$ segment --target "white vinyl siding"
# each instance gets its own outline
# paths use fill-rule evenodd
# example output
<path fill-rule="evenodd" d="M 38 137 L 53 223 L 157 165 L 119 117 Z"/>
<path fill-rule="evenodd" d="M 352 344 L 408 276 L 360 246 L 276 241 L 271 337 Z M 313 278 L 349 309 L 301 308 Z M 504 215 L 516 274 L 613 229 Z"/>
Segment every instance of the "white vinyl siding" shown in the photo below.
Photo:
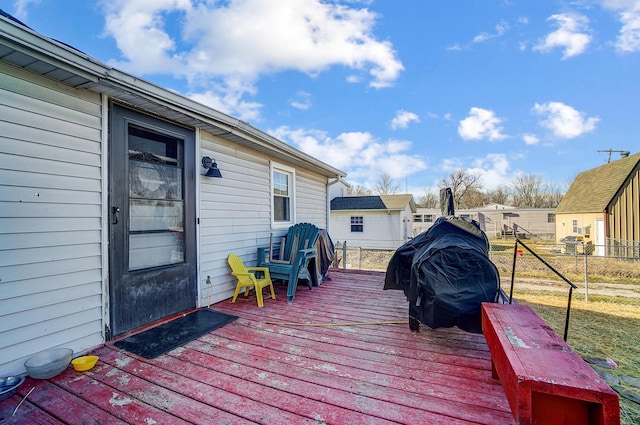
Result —
<path fill-rule="evenodd" d="M 268 246 L 270 233 L 277 239 L 286 233 L 289 226 L 274 228 L 271 221 L 271 157 L 216 137 L 206 132 L 200 132 L 200 157 L 208 156 L 215 158 L 224 178 L 210 178 L 203 175 L 207 171 L 200 166 L 199 235 L 199 305 L 204 306 L 230 298 L 235 288 L 235 281 L 227 264 L 227 255 L 232 252 L 241 257 L 247 266 L 254 266 L 257 258 L 257 247 Z M 294 212 L 297 222 L 310 222 L 321 228 L 326 228 L 327 210 L 326 178 L 296 167 Z M 211 285 L 206 282 L 210 277 Z"/>
<path fill-rule="evenodd" d="M 326 187 L 327 179 L 323 177 L 307 171 L 298 169 L 296 173 L 296 222 L 310 222 L 322 229 L 327 228 L 327 196 Z"/>
<path fill-rule="evenodd" d="M 348 210 L 344 211 L 331 211 L 331 237 L 334 243 L 346 241 L 348 246 L 355 247 L 383 249 L 395 249 L 402 245 L 406 241 L 403 237 L 403 212 L 396 210 L 388 212 L 385 210 Z M 352 232 L 352 217 L 362 217 L 363 223 L 363 232 Z M 406 217 L 407 220 L 411 220 L 410 210 Z M 406 227 L 410 229 L 412 223 L 408 222 Z"/>
<path fill-rule="evenodd" d="M 98 94 L 70 88 L 0 62 L 0 360 L 0 375 L 23 372 L 22 364 L 26 358 L 39 351 L 60 346 L 71 348 L 78 353 L 103 343 L 102 255 L 101 99 Z"/>

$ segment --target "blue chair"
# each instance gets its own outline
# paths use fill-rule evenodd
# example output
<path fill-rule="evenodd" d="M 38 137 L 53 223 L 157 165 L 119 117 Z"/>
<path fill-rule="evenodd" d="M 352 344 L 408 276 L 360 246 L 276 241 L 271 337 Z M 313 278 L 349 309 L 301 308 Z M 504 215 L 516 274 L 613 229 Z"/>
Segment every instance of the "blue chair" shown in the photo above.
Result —
<path fill-rule="evenodd" d="M 316 274 L 309 271 L 310 262 L 317 257 L 316 244 L 319 234 L 319 229 L 311 223 L 299 223 L 289 228 L 287 233 L 279 244 L 273 242 L 273 235 L 271 235 L 269 247 L 258 248 L 258 267 L 268 267 L 272 279 L 281 279 L 287 282 L 287 302 L 292 302 L 294 298 L 298 280 L 306 280 L 310 289 L 316 284 Z"/>

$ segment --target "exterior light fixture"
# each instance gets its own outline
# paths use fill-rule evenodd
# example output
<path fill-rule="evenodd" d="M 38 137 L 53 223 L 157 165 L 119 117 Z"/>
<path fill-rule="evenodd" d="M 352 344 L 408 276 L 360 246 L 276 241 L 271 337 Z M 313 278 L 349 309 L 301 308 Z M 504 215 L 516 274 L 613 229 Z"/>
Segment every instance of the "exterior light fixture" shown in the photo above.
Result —
<path fill-rule="evenodd" d="M 208 170 L 205 175 L 205 176 L 210 177 L 222 178 L 222 176 L 217 164 L 213 158 L 213 160 L 209 157 L 203 157 L 202 160 L 202 166 Z"/>

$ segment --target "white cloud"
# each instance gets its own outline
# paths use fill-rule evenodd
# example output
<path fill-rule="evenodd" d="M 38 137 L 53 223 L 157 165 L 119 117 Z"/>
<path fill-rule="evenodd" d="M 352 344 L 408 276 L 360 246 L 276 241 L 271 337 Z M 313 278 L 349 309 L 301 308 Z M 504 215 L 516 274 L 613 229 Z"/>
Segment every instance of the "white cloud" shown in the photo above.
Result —
<path fill-rule="evenodd" d="M 18 0 L 13 3 L 14 11 L 13 15 L 18 19 L 24 21 L 28 18 L 28 13 L 27 9 L 32 5 L 36 5 L 40 3 L 40 0 Z"/>
<path fill-rule="evenodd" d="M 506 154 L 496 153 L 491 153 L 482 158 L 476 158 L 467 163 L 464 162 L 458 158 L 450 158 L 442 160 L 441 167 L 443 171 L 448 173 L 456 170 L 463 169 L 469 173 L 479 175 L 484 189 L 492 190 L 500 185 L 509 184 L 512 179 L 512 173 L 510 173 L 510 163 Z"/>
<path fill-rule="evenodd" d="M 534 112 L 545 117 L 540 123 L 540 125 L 552 131 L 553 135 L 559 138 L 567 139 L 571 139 L 594 130 L 600 119 L 597 117 L 586 117 L 586 114 L 560 102 L 550 102 L 542 104 L 536 103 L 533 108 Z"/>
<path fill-rule="evenodd" d="M 533 134 L 524 134 L 523 133 L 522 138 L 526 145 L 535 145 L 539 143 L 540 142 L 539 137 Z"/>
<path fill-rule="evenodd" d="M 496 32 L 494 33 L 488 33 L 484 32 L 477 35 L 472 39 L 473 43 L 481 43 L 493 38 L 497 38 L 502 36 L 510 28 L 506 22 L 502 21 L 501 23 L 497 24 L 495 28 Z"/>
<path fill-rule="evenodd" d="M 395 117 L 391 120 L 391 127 L 394 131 L 399 128 L 407 128 L 411 122 L 420 122 L 418 115 L 412 112 L 407 111 L 403 110 L 398 110 Z"/>
<path fill-rule="evenodd" d="M 219 111 L 232 115 L 236 115 L 246 121 L 260 121 L 260 110 L 262 106 L 260 103 L 243 100 L 243 97 L 248 93 L 253 93 L 249 86 L 242 89 L 234 89 L 231 84 L 226 86 L 214 85 L 209 90 L 188 94 L 188 97 L 196 101 L 209 106 Z"/>
<path fill-rule="evenodd" d="M 311 94 L 302 90 L 297 92 L 294 98 L 290 100 L 290 105 L 295 108 L 302 110 L 306 110 L 310 109 L 312 105 L 311 98 Z"/>
<path fill-rule="evenodd" d="M 367 76 L 369 86 L 379 88 L 391 86 L 404 68 L 389 41 L 377 39 L 374 33 L 377 15 L 365 8 L 359 9 L 337 3 L 318 0 L 235 0 L 208 2 L 193 0 L 116 0 L 105 4 L 106 35 L 113 36 L 122 54 L 122 60 L 115 62 L 116 66 L 141 74 L 169 74 L 189 80 L 193 92 L 209 89 L 213 82 L 219 86 L 217 92 L 225 89 L 231 80 L 235 81 L 232 90 L 237 91 L 239 87 L 252 87 L 261 76 L 271 73 L 292 70 L 314 76 L 334 66 L 348 67 L 352 74 L 344 78 L 352 82 L 355 77 L 362 80 Z M 168 27 L 178 27 L 179 31 L 169 32 Z"/>
<path fill-rule="evenodd" d="M 620 19 L 623 25 L 616 43 L 616 47 L 619 51 L 628 52 L 635 52 L 640 51 L 640 6 L 636 6 L 636 8 L 632 10 L 628 10 L 620 14 Z"/>
<path fill-rule="evenodd" d="M 411 150 L 412 143 L 408 141 L 395 140 L 381 141 L 376 139 L 370 132 L 351 132 L 343 133 L 334 138 L 328 136 L 326 132 L 318 130 L 294 129 L 284 126 L 268 132 L 279 139 L 287 142 L 304 152 L 348 173 L 349 181 L 356 181 L 368 187 L 373 187 L 383 171 L 390 175 L 394 179 L 400 179 L 426 169 L 426 163 L 422 158 L 407 153 Z"/>
<path fill-rule="evenodd" d="M 589 22 L 588 17 L 574 13 L 564 13 L 560 14 L 555 14 L 549 17 L 546 21 L 553 21 L 557 24 L 558 29 L 550 33 L 532 49 L 543 52 L 548 52 L 558 47 L 563 49 L 563 59 L 578 55 L 584 53 L 588 45 L 591 41 L 591 37 L 588 33 L 588 26 Z"/>
<path fill-rule="evenodd" d="M 640 51 L 640 0 L 602 0 L 603 7 L 617 12 L 622 25 L 615 44 L 617 50 L 621 52 L 635 52 Z"/>
<path fill-rule="evenodd" d="M 503 129 L 500 125 L 503 119 L 496 117 L 493 111 L 476 107 L 472 107 L 467 118 L 460 121 L 458 128 L 458 132 L 461 138 L 465 140 L 479 140 L 486 139 L 493 141 L 508 137 L 502 133 Z"/>
<path fill-rule="evenodd" d="M 472 168 L 468 169 L 469 172 L 480 175 L 484 189 L 491 190 L 501 185 L 509 184 L 512 179 L 511 173 L 509 173 L 510 163 L 506 155 L 498 153 L 491 153 L 486 155 L 486 157 L 474 160 Z"/>

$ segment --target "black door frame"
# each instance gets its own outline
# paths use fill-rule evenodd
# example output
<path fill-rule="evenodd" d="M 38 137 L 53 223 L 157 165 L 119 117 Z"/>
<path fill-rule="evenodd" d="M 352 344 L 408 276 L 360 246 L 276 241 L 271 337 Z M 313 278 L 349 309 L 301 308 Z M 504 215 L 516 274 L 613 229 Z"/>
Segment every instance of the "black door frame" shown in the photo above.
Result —
<path fill-rule="evenodd" d="M 107 334 L 107 339 L 171 315 L 194 308 L 197 304 L 196 190 L 196 174 L 195 157 L 196 153 L 195 130 L 111 102 L 109 106 L 109 147 L 108 152 L 109 186 L 108 190 L 109 256 L 109 295 L 108 305 L 110 325 Z M 129 182 L 128 129 L 130 124 L 158 133 L 178 138 L 183 141 L 183 149 L 184 250 L 184 263 L 129 271 Z"/>

